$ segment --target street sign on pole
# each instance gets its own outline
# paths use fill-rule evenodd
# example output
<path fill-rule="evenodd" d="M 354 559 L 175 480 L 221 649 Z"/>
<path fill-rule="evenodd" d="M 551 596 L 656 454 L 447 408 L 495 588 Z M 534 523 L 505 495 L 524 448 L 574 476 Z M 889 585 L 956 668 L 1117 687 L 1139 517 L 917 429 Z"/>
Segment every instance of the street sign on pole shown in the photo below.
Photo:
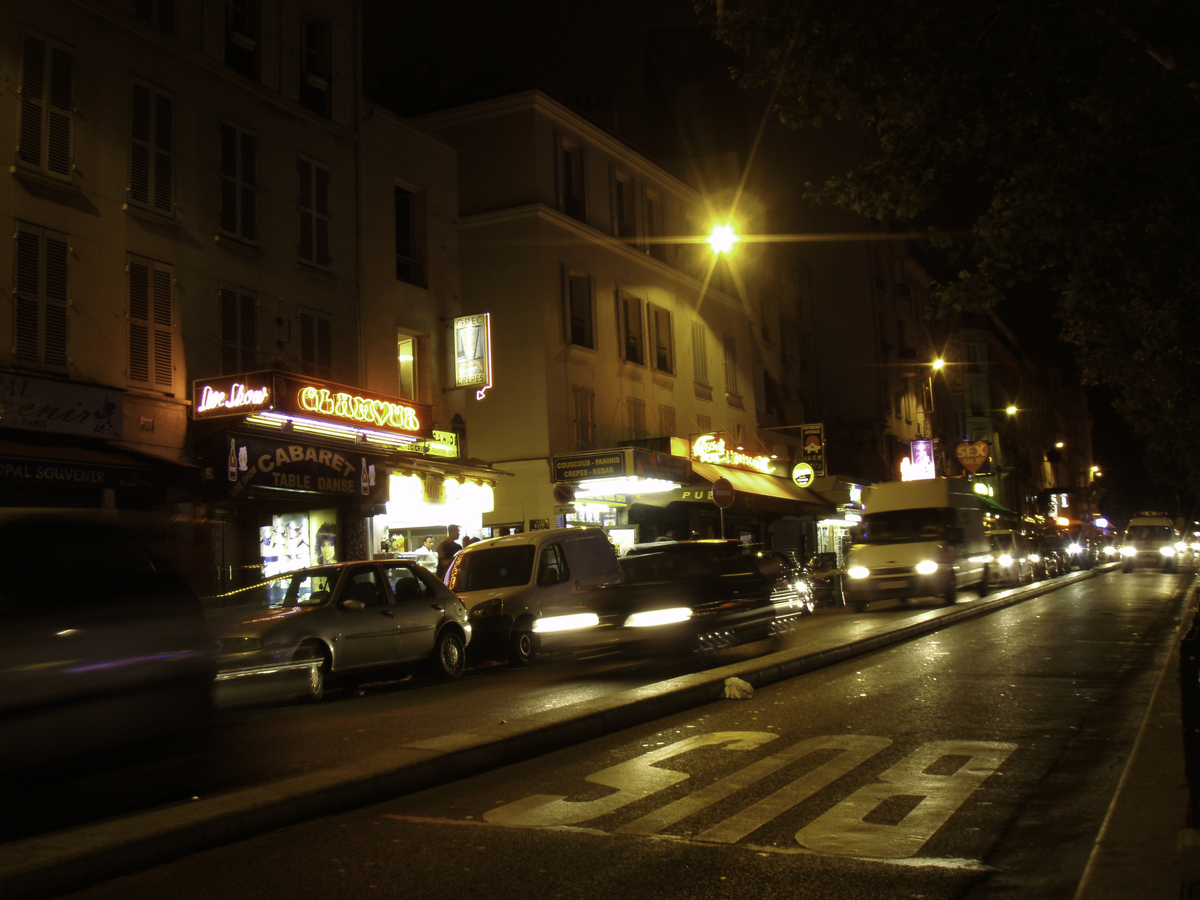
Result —
<path fill-rule="evenodd" d="M 724 511 L 731 506 L 734 500 L 734 488 L 729 480 L 722 477 L 713 482 L 712 489 L 713 502 L 720 508 L 720 525 L 721 537 L 725 538 L 724 517 Z"/>

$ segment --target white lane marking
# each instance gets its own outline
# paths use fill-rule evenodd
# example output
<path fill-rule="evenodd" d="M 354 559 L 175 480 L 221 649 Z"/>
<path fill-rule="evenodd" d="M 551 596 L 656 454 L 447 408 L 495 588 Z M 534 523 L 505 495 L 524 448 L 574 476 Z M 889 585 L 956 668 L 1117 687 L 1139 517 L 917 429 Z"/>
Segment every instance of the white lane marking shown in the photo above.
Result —
<path fill-rule="evenodd" d="M 601 816 L 687 779 L 687 774 L 655 767 L 654 763 L 706 746 L 726 744 L 725 750 L 751 750 L 777 738 L 777 734 L 765 732 L 719 732 L 693 736 L 665 747 L 641 755 L 631 760 L 586 776 L 587 781 L 615 788 L 617 792 L 592 801 L 565 801 L 565 795 L 533 795 L 484 813 L 484 819 L 490 823 L 511 826 L 543 826 L 572 824 Z"/>
<path fill-rule="evenodd" d="M 637 834 L 653 834 L 727 797 L 811 753 L 824 749 L 841 751 L 838 757 L 824 763 L 790 785 L 721 824 L 702 833 L 697 839 L 730 843 L 735 842 L 766 822 L 800 802 L 891 743 L 888 739 L 849 735 L 817 737 L 802 741 L 783 751 L 772 755 L 618 829 L 616 833 Z"/>
<path fill-rule="evenodd" d="M 801 742 L 778 756 L 790 756 L 789 762 L 820 750 L 839 750 L 839 755 L 823 763 L 774 793 L 750 806 L 719 824 L 697 835 L 699 840 L 733 844 L 805 800 L 847 773 L 892 743 L 886 738 L 852 735 L 820 736 Z"/>
<path fill-rule="evenodd" d="M 1017 748 L 1014 744 L 990 742 L 944 741 L 925 744 L 894 766 L 881 774 L 879 782 L 861 788 L 795 834 L 798 843 L 812 850 L 831 855 L 888 859 L 912 857 L 982 783 Z M 919 798 L 917 805 L 896 824 L 868 823 L 863 820 L 882 803 L 892 798 Z M 927 770 L 946 756 L 965 756 L 970 758 L 950 775 L 929 775 Z"/>

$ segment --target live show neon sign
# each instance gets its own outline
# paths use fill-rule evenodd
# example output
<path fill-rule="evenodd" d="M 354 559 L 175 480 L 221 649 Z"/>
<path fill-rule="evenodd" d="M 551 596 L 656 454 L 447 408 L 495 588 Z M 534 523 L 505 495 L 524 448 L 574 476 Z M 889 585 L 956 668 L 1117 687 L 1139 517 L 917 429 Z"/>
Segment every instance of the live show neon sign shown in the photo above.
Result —
<path fill-rule="evenodd" d="M 197 413 L 205 413 L 220 409 L 234 411 L 252 408 L 256 409 L 266 405 L 271 393 L 269 387 L 249 388 L 241 383 L 233 383 L 227 392 L 215 389 L 210 385 L 203 385 L 196 406 Z"/>

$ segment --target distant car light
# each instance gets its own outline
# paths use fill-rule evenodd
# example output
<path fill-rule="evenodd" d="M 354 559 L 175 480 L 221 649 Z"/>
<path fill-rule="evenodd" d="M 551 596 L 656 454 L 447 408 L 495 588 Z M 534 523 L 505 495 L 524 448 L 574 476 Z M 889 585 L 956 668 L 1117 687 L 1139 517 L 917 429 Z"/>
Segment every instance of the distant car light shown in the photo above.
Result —
<path fill-rule="evenodd" d="M 928 575 L 933 574 L 938 570 L 938 565 L 935 561 L 927 560 L 923 560 L 916 565 L 916 572 L 921 575 Z"/>
<path fill-rule="evenodd" d="M 1176 556 L 1176 551 L 1175 547 L 1171 546 L 1165 546 L 1159 549 L 1162 556 L 1170 558 Z"/>
<path fill-rule="evenodd" d="M 1136 555 L 1137 551 L 1135 547 L 1129 546 L 1124 546 L 1120 548 L 1120 553 L 1122 556 L 1131 557 Z"/>
<path fill-rule="evenodd" d="M 534 622 L 533 631 L 542 634 L 559 632 L 596 626 L 599 622 L 598 616 L 594 614 L 571 614 L 567 615 L 543 617 Z"/>
<path fill-rule="evenodd" d="M 863 579 L 869 577 L 869 571 L 866 567 L 856 566 L 848 569 L 846 574 L 853 579 Z"/>
<path fill-rule="evenodd" d="M 1114 546 L 1110 545 L 1104 548 L 1105 554 L 1109 556 L 1116 555 L 1120 554 L 1120 549 Z"/>
<path fill-rule="evenodd" d="M 667 609 L 653 610 L 635 613 L 628 617 L 625 622 L 625 627 L 651 627 L 677 623 L 687 621 L 692 615 L 690 608 L 669 608 Z"/>
<path fill-rule="evenodd" d="M 1007 554 L 1002 554 L 999 558 L 999 563 L 1005 567 L 1009 566 L 1014 562 L 1013 557 Z"/>
<path fill-rule="evenodd" d="M 1077 554 L 1081 553 L 1083 548 L 1080 544 L 1076 543 L 1071 543 L 1068 548 L 1069 553 L 1073 554 Z"/>

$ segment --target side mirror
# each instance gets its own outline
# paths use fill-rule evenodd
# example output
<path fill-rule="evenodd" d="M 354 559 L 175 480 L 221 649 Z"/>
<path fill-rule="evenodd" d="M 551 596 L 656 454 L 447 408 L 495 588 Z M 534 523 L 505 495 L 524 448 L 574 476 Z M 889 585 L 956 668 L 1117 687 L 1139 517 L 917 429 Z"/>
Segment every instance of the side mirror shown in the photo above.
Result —
<path fill-rule="evenodd" d="M 358 612 L 366 610 L 366 606 L 362 601 L 351 599 L 341 602 L 341 607 L 346 610 Z"/>

